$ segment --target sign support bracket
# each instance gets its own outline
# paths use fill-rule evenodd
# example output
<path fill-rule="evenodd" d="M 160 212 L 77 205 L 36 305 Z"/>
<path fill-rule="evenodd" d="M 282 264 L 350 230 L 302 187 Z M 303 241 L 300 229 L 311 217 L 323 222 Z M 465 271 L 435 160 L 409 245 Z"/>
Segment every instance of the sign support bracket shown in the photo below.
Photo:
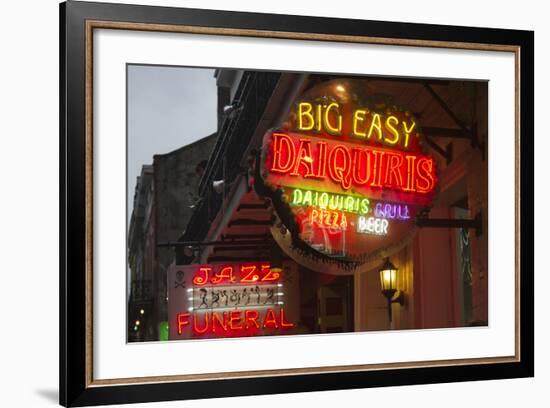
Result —
<path fill-rule="evenodd" d="M 482 215 L 480 211 L 473 219 L 464 219 L 442 218 L 430 218 L 423 216 L 418 217 L 416 221 L 416 225 L 421 228 L 458 228 L 475 229 L 476 235 L 479 237 L 482 233 Z"/>

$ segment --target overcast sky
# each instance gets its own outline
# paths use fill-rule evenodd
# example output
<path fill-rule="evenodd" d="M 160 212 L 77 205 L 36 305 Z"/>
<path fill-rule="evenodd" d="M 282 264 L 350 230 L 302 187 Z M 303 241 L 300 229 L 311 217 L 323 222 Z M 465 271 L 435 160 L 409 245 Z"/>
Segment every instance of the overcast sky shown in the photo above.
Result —
<path fill-rule="evenodd" d="M 213 133 L 217 126 L 217 93 L 213 69 L 129 65 L 128 70 L 128 135 L 127 144 L 128 222 L 131 216 L 136 179 L 140 175 L 142 164 L 152 164 L 153 155 L 166 153 Z"/>

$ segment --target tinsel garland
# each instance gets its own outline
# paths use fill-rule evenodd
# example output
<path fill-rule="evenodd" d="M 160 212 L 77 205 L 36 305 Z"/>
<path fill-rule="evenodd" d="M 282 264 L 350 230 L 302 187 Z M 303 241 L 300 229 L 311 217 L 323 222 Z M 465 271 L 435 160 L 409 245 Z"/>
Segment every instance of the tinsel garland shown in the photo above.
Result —
<path fill-rule="evenodd" d="M 337 264 L 341 269 L 350 270 L 357 268 L 361 262 L 357 260 L 342 257 L 337 259 L 316 250 L 299 237 L 299 228 L 294 216 L 289 206 L 283 198 L 283 191 L 280 189 L 273 189 L 266 185 L 260 173 L 261 152 L 258 152 L 255 166 L 254 189 L 257 194 L 265 198 L 270 199 L 277 215 L 283 224 L 291 234 L 292 248 L 298 251 L 302 255 L 310 258 L 313 260 L 318 260 L 324 263 L 330 263 Z"/>

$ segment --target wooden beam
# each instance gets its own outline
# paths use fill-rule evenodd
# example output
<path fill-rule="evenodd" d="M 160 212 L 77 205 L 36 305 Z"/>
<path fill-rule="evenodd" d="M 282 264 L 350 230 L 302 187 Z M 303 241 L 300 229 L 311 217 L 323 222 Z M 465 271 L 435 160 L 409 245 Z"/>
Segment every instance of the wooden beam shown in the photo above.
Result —
<path fill-rule="evenodd" d="M 248 256 L 240 257 L 218 256 L 212 256 L 208 258 L 209 263 L 210 262 L 259 262 L 268 260 L 266 256 L 262 257 L 246 257 Z"/>
<path fill-rule="evenodd" d="M 435 91 L 431 86 L 431 85 L 426 82 L 425 81 L 424 86 L 432 96 L 436 100 L 440 106 L 459 127 L 464 131 L 469 132 L 469 129 L 465 125 L 455 114 L 452 110 L 442 98 Z"/>
<path fill-rule="evenodd" d="M 186 241 L 164 242 L 157 243 L 157 247 L 196 247 L 219 246 L 233 246 L 231 247 L 246 245 L 258 245 L 258 246 L 266 244 L 266 240 L 226 240 L 222 241 Z"/>
<path fill-rule="evenodd" d="M 441 218 L 433 218 L 421 217 L 417 218 L 416 223 L 418 227 L 435 228 L 458 228 L 475 229 L 477 236 L 481 235 L 482 231 L 482 216 L 479 212 L 474 219 L 463 219 Z"/>
<path fill-rule="evenodd" d="M 452 161 L 453 151 L 452 147 L 452 143 L 449 143 L 445 149 L 440 146 L 429 138 L 430 137 L 425 137 L 424 139 L 433 150 L 434 150 L 444 158 L 446 159 L 447 164 L 448 164 Z"/>
<path fill-rule="evenodd" d="M 238 218 L 240 219 L 231 220 L 228 225 L 228 227 L 237 226 L 263 226 L 272 225 L 272 223 L 271 219 L 263 220 L 252 219 L 242 218 Z"/>
<path fill-rule="evenodd" d="M 270 235 L 261 233 L 257 234 L 226 234 L 222 235 L 221 239 L 224 240 L 233 240 L 252 239 L 261 239 L 266 240 L 270 238 Z"/>
<path fill-rule="evenodd" d="M 253 203 L 242 203 L 244 204 L 240 204 L 237 209 L 238 212 L 242 210 L 264 210 L 268 208 L 268 205 L 265 203 L 251 204 Z"/>
<path fill-rule="evenodd" d="M 258 244 L 260 245 L 246 246 L 239 246 L 237 245 L 233 246 L 229 246 L 215 247 L 213 251 L 215 253 L 233 251 L 252 251 L 261 250 L 269 248 L 269 246 L 264 244 Z"/>

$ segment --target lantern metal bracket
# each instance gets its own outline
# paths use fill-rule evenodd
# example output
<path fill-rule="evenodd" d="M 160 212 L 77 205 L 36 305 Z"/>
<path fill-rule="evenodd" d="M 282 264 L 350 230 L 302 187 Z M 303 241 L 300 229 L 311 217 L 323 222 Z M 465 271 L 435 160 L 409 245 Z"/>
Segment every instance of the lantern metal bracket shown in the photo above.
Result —
<path fill-rule="evenodd" d="M 400 290 L 397 290 L 396 294 L 394 296 L 391 300 L 391 303 L 397 303 L 401 306 L 403 306 L 405 302 L 405 298 L 404 291 Z"/>
<path fill-rule="evenodd" d="M 387 301 L 388 315 L 390 323 L 392 322 L 392 303 L 396 303 L 403 307 L 405 299 L 404 291 L 395 289 L 382 290 L 383 295 L 386 297 Z"/>
<path fill-rule="evenodd" d="M 477 130 L 477 125 L 475 122 L 470 129 L 462 122 L 442 98 L 432 87 L 429 83 L 425 82 L 424 87 L 436 101 L 439 105 L 455 123 L 459 127 L 458 132 L 462 131 L 470 140 L 471 146 L 480 150 L 483 160 L 485 160 L 485 145 L 479 141 Z M 440 133 L 444 137 L 451 137 L 464 138 L 456 132 L 458 131 L 453 129 L 451 130 L 446 130 Z M 439 132 L 435 131 L 434 136 Z"/>
<path fill-rule="evenodd" d="M 450 143 L 444 148 L 443 148 L 438 144 L 433 141 L 430 137 L 426 136 L 425 139 L 428 145 L 446 160 L 447 165 L 450 164 L 453 158 L 453 145 L 454 144 Z"/>
<path fill-rule="evenodd" d="M 476 235 L 478 238 L 482 233 L 482 215 L 481 211 L 472 219 L 465 219 L 443 218 L 428 218 L 427 215 L 420 215 L 416 220 L 416 226 L 423 228 L 454 228 L 475 229 Z"/>

